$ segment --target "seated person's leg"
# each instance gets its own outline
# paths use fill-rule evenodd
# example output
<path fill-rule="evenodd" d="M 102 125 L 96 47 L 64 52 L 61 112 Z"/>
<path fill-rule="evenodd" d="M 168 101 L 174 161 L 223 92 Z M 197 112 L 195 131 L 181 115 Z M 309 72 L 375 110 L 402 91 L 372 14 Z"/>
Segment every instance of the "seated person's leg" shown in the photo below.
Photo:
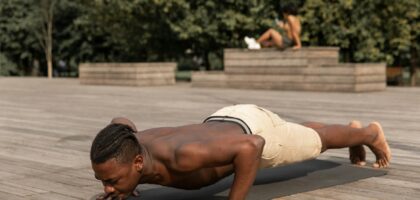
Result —
<path fill-rule="evenodd" d="M 278 32 L 276 30 L 272 29 L 271 34 L 272 41 L 275 45 L 276 47 L 281 48 L 283 47 L 283 40 L 282 35 Z"/>
<path fill-rule="evenodd" d="M 281 47 L 282 43 L 282 36 L 276 30 L 271 28 L 272 29 L 269 29 L 260 36 L 261 37 L 257 39 L 257 42 L 261 44 L 266 47 L 269 47 L 274 45 L 280 47 Z"/>

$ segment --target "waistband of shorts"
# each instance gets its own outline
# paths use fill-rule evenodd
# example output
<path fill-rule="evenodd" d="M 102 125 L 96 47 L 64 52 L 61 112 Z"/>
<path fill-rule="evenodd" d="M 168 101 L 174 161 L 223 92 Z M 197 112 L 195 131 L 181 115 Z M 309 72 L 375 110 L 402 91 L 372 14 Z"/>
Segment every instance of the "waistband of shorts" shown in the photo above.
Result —
<path fill-rule="evenodd" d="M 239 125 L 243 130 L 245 134 L 252 134 L 252 132 L 249 126 L 241 119 L 233 117 L 227 116 L 211 116 L 207 118 L 203 121 L 203 123 L 211 121 L 229 122 L 231 122 Z"/>

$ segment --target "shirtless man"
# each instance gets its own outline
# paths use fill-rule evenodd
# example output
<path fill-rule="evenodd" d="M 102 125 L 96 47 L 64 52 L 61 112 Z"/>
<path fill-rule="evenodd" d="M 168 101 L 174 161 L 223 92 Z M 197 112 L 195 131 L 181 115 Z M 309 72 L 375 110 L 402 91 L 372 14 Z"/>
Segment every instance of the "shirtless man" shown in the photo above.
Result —
<path fill-rule="evenodd" d="M 176 127 L 166 127 L 137 131 L 135 125 L 126 118 L 114 118 L 109 125 L 99 132 L 92 144 L 90 155 L 95 177 L 103 182 L 105 194 L 102 199 L 114 198 L 123 200 L 132 194 L 136 196 L 134 190 L 138 184 L 148 183 L 185 189 L 196 189 L 213 184 L 225 177 L 234 173 L 234 179 L 229 195 L 230 200 L 244 200 L 255 179 L 258 169 L 278 166 L 315 158 L 321 153 L 329 149 L 350 147 L 350 159 L 353 164 L 365 165 L 365 153 L 363 145 L 367 145 L 376 157 L 374 167 L 383 168 L 388 166 L 391 158 L 391 153 L 380 124 L 376 122 L 362 128 L 359 122 L 355 121 L 347 125 L 329 125 L 313 122 L 305 123 L 301 125 L 284 121 L 277 115 L 263 108 L 249 104 L 230 106 L 220 109 L 209 117 L 203 123 Z"/>

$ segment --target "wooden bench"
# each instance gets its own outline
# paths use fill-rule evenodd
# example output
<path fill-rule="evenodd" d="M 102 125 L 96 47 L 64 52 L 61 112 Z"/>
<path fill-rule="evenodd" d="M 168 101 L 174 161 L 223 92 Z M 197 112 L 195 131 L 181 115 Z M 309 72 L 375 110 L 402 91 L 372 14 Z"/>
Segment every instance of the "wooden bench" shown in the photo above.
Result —
<path fill-rule="evenodd" d="M 225 68 L 224 72 L 197 72 L 192 74 L 192 85 L 196 87 L 222 87 L 248 89 L 265 89 L 288 90 L 325 91 L 345 91 L 352 92 L 375 91 L 384 90 L 386 86 L 385 63 L 338 63 L 338 53 L 339 49 L 334 47 L 307 47 L 297 51 L 290 50 L 282 51 L 274 49 L 251 50 L 241 49 L 229 49 L 225 50 L 224 60 Z"/>
<path fill-rule="evenodd" d="M 175 77 L 176 63 L 84 63 L 79 65 L 79 79 L 81 84 L 102 85 L 138 86 L 146 86 L 169 85 L 175 84 Z"/>

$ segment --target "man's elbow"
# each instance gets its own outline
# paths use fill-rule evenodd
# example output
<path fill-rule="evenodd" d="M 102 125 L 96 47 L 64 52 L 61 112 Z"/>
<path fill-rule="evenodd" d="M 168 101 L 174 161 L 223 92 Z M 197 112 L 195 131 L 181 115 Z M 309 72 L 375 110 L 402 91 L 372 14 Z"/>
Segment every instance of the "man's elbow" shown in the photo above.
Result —
<path fill-rule="evenodd" d="M 247 141 L 247 145 L 245 145 L 245 149 L 246 148 L 250 151 L 258 152 L 259 155 L 261 153 L 263 148 L 265 144 L 265 140 L 260 136 L 256 135 L 254 135 Z"/>

